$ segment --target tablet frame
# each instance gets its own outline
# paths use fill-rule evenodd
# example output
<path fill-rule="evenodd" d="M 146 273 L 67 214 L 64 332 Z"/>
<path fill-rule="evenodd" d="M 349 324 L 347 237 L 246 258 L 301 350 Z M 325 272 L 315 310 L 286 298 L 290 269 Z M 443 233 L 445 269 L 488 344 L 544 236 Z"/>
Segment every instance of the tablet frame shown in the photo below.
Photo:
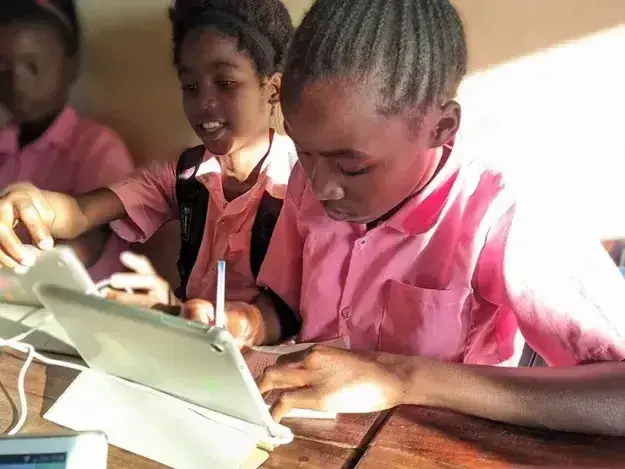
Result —
<path fill-rule="evenodd" d="M 211 418 L 204 410 L 210 411 L 219 420 L 245 431 L 259 435 L 260 440 L 269 445 L 285 444 L 293 440 L 292 431 L 273 420 L 247 365 L 233 338 L 227 330 L 198 323 L 157 311 L 125 305 L 102 298 L 83 294 L 57 285 L 37 284 L 35 291 L 40 301 L 55 317 L 89 367 L 95 370 L 146 386 L 179 399 Z"/>
<path fill-rule="evenodd" d="M 59 246 L 39 254 L 34 265 L 22 272 L 6 269 L 0 269 L 0 278 L 11 285 L 8 288 L 13 290 L 7 299 L 0 293 L 0 302 L 28 306 L 40 307 L 41 303 L 34 292 L 34 288 L 37 283 L 55 284 L 81 292 L 96 291 L 96 286 L 85 267 L 71 248 L 66 246 Z"/>

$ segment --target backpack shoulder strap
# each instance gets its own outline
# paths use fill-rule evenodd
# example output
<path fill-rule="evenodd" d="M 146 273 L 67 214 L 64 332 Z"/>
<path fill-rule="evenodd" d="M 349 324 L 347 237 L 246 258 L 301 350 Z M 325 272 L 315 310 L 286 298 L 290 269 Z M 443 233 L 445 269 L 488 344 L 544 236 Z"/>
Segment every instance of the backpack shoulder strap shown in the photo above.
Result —
<path fill-rule="evenodd" d="M 205 150 L 203 146 L 197 146 L 184 151 L 179 158 L 176 170 L 176 198 L 179 212 L 180 230 L 180 255 L 177 264 L 181 282 L 175 293 L 180 300 L 186 300 L 186 289 L 190 274 L 198 255 L 203 236 L 209 197 L 208 191 L 196 178 L 197 173 L 204 156 Z"/>
<path fill-rule="evenodd" d="M 197 173 L 199 166 L 202 161 L 205 152 L 205 148 L 202 145 L 193 147 L 183 151 L 178 159 L 176 170 L 177 182 L 191 179 L 190 177 L 185 178 L 183 175 L 185 171 L 193 169 L 193 178 Z"/>
<path fill-rule="evenodd" d="M 283 205 L 283 200 L 271 196 L 268 192 L 264 192 L 259 205 L 252 229 L 250 252 L 250 262 L 252 273 L 256 279 L 258 275 L 268 249 L 271 238 Z"/>

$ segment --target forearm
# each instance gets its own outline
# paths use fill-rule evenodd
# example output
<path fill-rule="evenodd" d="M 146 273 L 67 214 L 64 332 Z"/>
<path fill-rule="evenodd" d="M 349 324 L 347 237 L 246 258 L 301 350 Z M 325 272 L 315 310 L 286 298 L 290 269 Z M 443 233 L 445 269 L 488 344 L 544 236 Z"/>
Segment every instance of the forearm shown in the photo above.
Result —
<path fill-rule="evenodd" d="M 276 344 L 288 337 L 295 335 L 299 328 L 299 321 L 295 314 L 281 298 L 269 290 L 263 290 L 251 306 L 253 311 L 252 328 L 255 332 L 253 340 L 253 345 L 271 345 Z"/>
<path fill-rule="evenodd" d="M 246 318 L 247 316 L 249 335 L 246 341 L 251 345 L 269 345 L 277 343 L 281 335 L 281 329 L 275 307 L 267 297 L 261 294 L 253 304 L 247 305 Z"/>
<path fill-rule="evenodd" d="M 509 368 L 486 366 L 471 366 L 445 363 L 417 358 L 411 358 L 414 364 L 406 394 L 406 404 L 423 405 L 446 408 L 459 412 L 507 423 L 560 430 L 592 433 L 625 435 L 625 363 L 609 363 L 562 368 Z"/>
<path fill-rule="evenodd" d="M 88 268 L 89 268 L 96 264 L 103 252 L 107 241 L 111 233 L 110 229 L 106 226 L 102 227 L 96 228 L 87 232 L 75 239 L 68 241 L 66 244 L 72 248 L 81 262 Z"/>
<path fill-rule="evenodd" d="M 74 239 L 93 229 L 109 223 L 124 216 L 125 210 L 121 201 L 113 191 L 105 188 L 96 190 L 81 196 L 74 197 L 70 195 L 52 192 L 44 192 L 45 199 L 53 208 L 55 215 L 51 230 L 53 237 L 63 239 Z"/>

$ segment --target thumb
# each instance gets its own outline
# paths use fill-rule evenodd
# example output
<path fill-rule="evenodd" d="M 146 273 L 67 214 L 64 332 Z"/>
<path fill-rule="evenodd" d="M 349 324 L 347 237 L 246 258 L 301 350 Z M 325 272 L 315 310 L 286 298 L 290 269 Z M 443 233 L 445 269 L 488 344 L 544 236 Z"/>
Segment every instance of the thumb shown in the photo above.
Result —
<path fill-rule="evenodd" d="M 125 267 L 137 273 L 145 275 L 156 275 L 155 269 L 147 257 L 128 251 L 124 251 L 120 256 L 120 260 Z"/>
<path fill-rule="evenodd" d="M 199 299 L 194 299 L 183 304 L 181 308 L 181 316 L 186 319 L 210 325 L 214 323 L 214 307 L 211 302 Z"/>

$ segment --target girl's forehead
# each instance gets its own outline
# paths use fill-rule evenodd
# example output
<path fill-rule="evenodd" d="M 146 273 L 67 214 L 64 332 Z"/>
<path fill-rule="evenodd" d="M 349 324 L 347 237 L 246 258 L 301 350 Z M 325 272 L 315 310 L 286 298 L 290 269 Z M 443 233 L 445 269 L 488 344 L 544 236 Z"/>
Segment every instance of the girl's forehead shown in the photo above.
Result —
<path fill-rule="evenodd" d="M 10 43 L 13 48 L 32 50 L 36 49 L 64 47 L 64 42 L 60 33 L 53 27 L 41 22 L 30 22 L 22 21 L 16 23 L 0 24 L 0 35 L 1 41 L 7 45 Z"/>
<path fill-rule="evenodd" d="M 303 148 L 312 152 L 323 152 L 329 149 L 366 147 L 368 142 L 385 123 L 384 118 L 376 112 L 376 94 L 368 93 L 366 88 L 350 80 L 337 79 L 320 81 L 303 85 L 300 90 L 282 101 L 286 127 L 291 137 Z"/>
<path fill-rule="evenodd" d="M 211 68 L 217 65 L 221 68 L 229 67 L 237 69 L 241 71 L 253 70 L 253 64 L 247 53 L 239 47 L 239 39 L 225 34 L 212 28 L 197 28 L 189 33 L 182 42 L 180 52 L 180 62 L 179 67 L 182 72 L 184 69 Z"/>

